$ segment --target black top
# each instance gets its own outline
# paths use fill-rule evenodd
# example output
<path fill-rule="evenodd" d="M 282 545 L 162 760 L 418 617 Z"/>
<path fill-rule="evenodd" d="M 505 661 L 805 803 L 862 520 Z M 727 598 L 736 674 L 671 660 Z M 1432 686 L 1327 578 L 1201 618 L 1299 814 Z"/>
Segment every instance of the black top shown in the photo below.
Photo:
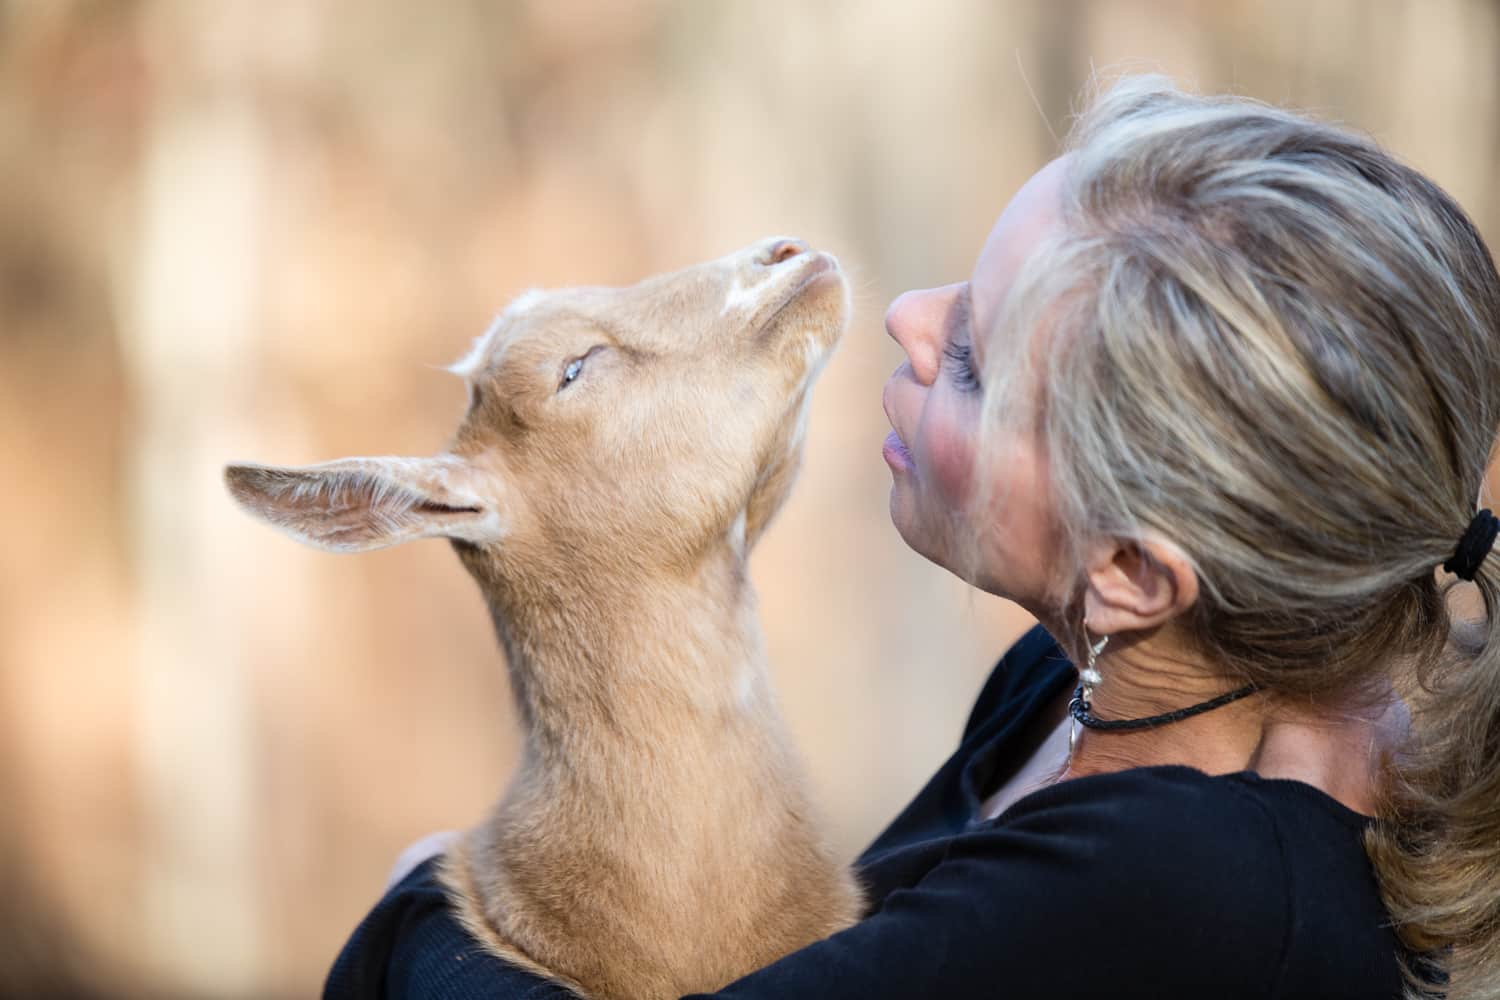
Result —
<path fill-rule="evenodd" d="M 1368 819 L 1308 784 L 1242 772 L 1214 777 L 1187 766 L 1153 766 L 1073 779 L 1026 794 L 993 820 L 976 819 L 980 801 L 1031 754 L 1036 714 L 1076 682 L 1076 672 L 1048 632 L 1036 625 L 1006 653 L 984 685 L 957 751 L 856 863 L 871 900 L 866 919 L 711 994 L 723 998 L 1065 998 L 1399 998 L 1398 948 L 1360 840 Z M 570 992 L 482 953 L 448 911 L 429 860 L 391 889 L 355 931 L 330 972 L 325 999 L 572 998 Z"/>

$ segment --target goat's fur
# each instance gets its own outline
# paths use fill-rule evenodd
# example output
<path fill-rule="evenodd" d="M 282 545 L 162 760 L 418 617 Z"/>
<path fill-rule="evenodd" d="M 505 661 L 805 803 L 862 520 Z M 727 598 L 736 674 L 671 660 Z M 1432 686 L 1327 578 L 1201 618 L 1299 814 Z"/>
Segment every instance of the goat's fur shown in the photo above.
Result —
<path fill-rule="evenodd" d="M 491 952 L 601 1000 L 642 1000 L 713 989 L 858 920 L 862 897 L 848 869 L 836 863 L 818 825 L 801 767 L 769 689 L 763 638 L 747 569 L 748 553 L 788 494 L 799 468 L 808 391 L 848 320 L 848 288 L 833 258 L 777 238 L 698 266 L 619 289 L 587 288 L 528 293 L 509 307 L 454 368 L 469 384 L 470 408 L 447 453 L 428 459 L 353 459 L 294 469 L 236 465 L 225 470 L 230 491 L 246 508 L 308 543 L 339 551 L 365 550 L 420 537 L 447 536 L 483 592 L 507 660 L 525 739 L 519 768 L 497 808 L 442 859 L 441 875 L 462 922 Z"/>

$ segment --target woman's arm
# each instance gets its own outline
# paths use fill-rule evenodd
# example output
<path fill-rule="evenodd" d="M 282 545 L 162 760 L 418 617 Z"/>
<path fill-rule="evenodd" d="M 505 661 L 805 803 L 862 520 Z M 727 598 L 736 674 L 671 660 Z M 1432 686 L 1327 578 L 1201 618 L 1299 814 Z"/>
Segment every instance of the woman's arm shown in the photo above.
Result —
<path fill-rule="evenodd" d="M 1269 819 L 1255 805 L 1219 788 L 1209 790 L 1185 768 L 1097 776 L 1050 787 L 1023 801 L 1000 821 L 953 840 L 942 861 L 913 887 L 890 892 L 879 911 L 854 927 L 815 943 L 712 994 L 696 994 L 691 1000 L 769 1000 L 774 997 L 831 1000 L 932 997 L 996 1000 L 1050 996 L 1077 998 L 1212 996 L 1223 999 L 1271 996 L 1286 938 L 1289 896 Z"/>
<path fill-rule="evenodd" d="M 427 857 L 396 881 L 361 923 L 339 954 L 324 986 L 323 1000 L 560 1000 L 576 1000 L 575 994 L 559 985 L 525 972 L 484 951 L 459 924 L 435 875 L 436 857 Z"/>
<path fill-rule="evenodd" d="M 868 919 L 698 999 L 736 1000 L 949 997 L 1211 995 L 1222 998 L 1269 995 L 1284 944 L 1288 906 L 1287 884 L 1268 819 L 1255 804 L 1183 767 L 1094 776 L 1054 786 L 1021 801 L 1001 819 L 953 839 L 939 862 L 911 885 L 891 891 Z M 430 861 L 407 879 L 413 898 L 368 928 L 363 924 L 331 976 L 329 997 L 465 1000 L 481 997 L 561 1000 L 571 993 L 479 951 L 454 920 L 435 882 L 420 886 Z M 339 976 L 351 948 L 367 955 L 363 974 Z"/>

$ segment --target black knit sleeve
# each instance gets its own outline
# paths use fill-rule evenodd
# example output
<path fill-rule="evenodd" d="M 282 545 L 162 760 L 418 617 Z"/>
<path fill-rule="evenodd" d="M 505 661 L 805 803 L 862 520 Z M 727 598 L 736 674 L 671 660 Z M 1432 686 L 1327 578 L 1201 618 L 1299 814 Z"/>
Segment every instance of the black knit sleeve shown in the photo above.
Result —
<path fill-rule="evenodd" d="M 913 888 L 892 892 L 878 911 L 854 927 L 809 946 L 700 1000 L 760 1000 L 764 998 L 979 998 L 1262 997 L 1272 995 L 1291 919 L 1287 880 L 1270 819 L 1252 802 L 1186 768 L 1158 768 L 1076 779 L 1025 799 L 995 823 L 954 840 L 942 860 Z"/>
<path fill-rule="evenodd" d="M 364 919 L 339 954 L 325 984 L 323 1000 L 568 1000 L 576 995 L 560 985 L 528 973 L 484 951 L 458 923 L 436 878 L 436 859 L 428 859 L 391 888 Z"/>

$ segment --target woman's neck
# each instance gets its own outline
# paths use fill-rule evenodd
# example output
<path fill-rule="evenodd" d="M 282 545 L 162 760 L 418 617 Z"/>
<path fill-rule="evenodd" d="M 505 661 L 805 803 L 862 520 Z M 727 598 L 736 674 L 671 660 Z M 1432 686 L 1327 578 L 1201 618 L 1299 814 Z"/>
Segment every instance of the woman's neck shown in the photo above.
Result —
<path fill-rule="evenodd" d="M 1262 737 L 1263 696 L 1255 695 L 1202 714 L 1150 728 L 1124 731 L 1081 730 L 1070 770 L 1081 774 L 1168 763 L 1184 763 L 1213 774 L 1241 770 Z M 1094 665 L 1103 680 L 1090 691 L 1090 713 L 1101 720 L 1123 720 L 1149 717 L 1198 704 L 1241 686 L 1232 679 L 1219 676 L 1175 646 L 1164 630 L 1153 633 L 1111 637 Z"/>
<path fill-rule="evenodd" d="M 1322 702 L 1295 707 L 1258 693 L 1192 717 L 1141 730 L 1103 731 L 1082 727 L 1062 779 L 1137 767 L 1172 764 L 1188 766 L 1213 775 L 1249 770 L 1269 778 L 1291 778 L 1314 786 L 1359 813 L 1372 814 L 1376 807 L 1379 754 L 1399 742 L 1405 729 L 1404 705 L 1393 695 L 1374 709 L 1359 709 L 1351 703 Z M 1240 687 L 1239 682 L 1184 654 L 1161 633 L 1122 642 L 1114 637 L 1095 663 L 1103 679 L 1091 692 L 1091 715 L 1104 720 L 1142 718 L 1194 705 Z"/>

